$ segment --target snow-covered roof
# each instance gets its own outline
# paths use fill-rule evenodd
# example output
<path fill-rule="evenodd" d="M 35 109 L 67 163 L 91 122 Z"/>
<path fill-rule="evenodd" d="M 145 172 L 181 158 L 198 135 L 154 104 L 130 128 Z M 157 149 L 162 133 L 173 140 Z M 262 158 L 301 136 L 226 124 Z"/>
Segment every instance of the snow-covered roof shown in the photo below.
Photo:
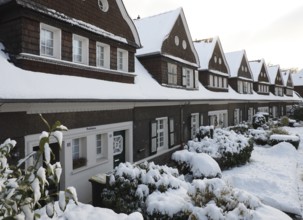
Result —
<path fill-rule="evenodd" d="M 303 86 L 303 69 L 297 73 L 293 73 L 292 75 L 292 78 L 294 86 Z"/>
<path fill-rule="evenodd" d="M 275 81 L 280 69 L 280 66 L 278 65 L 274 65 L 272 66 L 267 66 L 268 75 L 270 76 L 270 83 L 273 85 L 275 85 Z M 284 85 L 284 81 L 283 78 L 281 78 L 282 82 L 283 86 Z"/>
<path fill-rule="evenodd" d="M 248 62 L 248 61 L 245 50 L 239 50 L 241 51 L 236 51 L 225 53 L 225 56 L 228 63 L 228 65 L 230 69 L 230 77 L 238 77 L 238 74 L 241 67 L 241 63 L 243 58 Z M 251 74 L 250 66 L 248 64 L 248 71 L 251 77 L 249 78 L 253 79 L 252 75 Z"/>
<path fill-rule="evenodd" d="M 209 69 L 209 65 L 210 59 L 211 59 L 215 49 L 216 44 L 218 44 L 222 54 L 223 60 L 229 72 L 229 67 L 225 57 L 224 54 L 223 50 L 219 37 L 212 37 L 214 38 L 210 38 L 197 41 L 194 42 L 194 45 L 198 54 L 200 63 L 200 66 L 199 70 L 207 70 Z"/>
<path fill-rule="evenodd" d="M 143 47 L 137 51 L 136 55 L 139 56 L 145 55 L 162 53 L 162 45 L 164 41 L 168 38 L 177 20 L 180 16 L 183 22 L 189 43 L 189 47 L 190 46 L 195 56 L 197 63 L 198 61 L 198 55 L 193 45 L 193 42 L 190 33 L 189 28 L 187 24 L 184 12 L 182 8 L 177 9 L 173 10 L 156 15 L 144 18 L 134 20 L 135 25 L 139 33 L 141 41 Z"/>
<path fill-rule="evenodd" d="M 254 100 L 258 101 L 262 100 L 271 101 L 269 100 L 297 101 L 300 99 L 295 95 L 292 97 L 281 97 L 271 94 L 267 96 L 258 95 L 256 92 L 251 95 L 239 94 L 230 88 L 228 93 L 222 92 L 214 92 L 207 90 L 200 82 L 198 90 L 189 90 L 174 88 L 170 88 L 162 86 L 152 77 L 137 59 L 135 61 L 135 72 L 136 76 L 134 84 L 121 83 L 80 77 L 33 72 L 21 69 L 8 62 L 8 56 L 2 50 L 3 46 L 0 42 L 0 65 L 1 69 L 0 76 L 1 80 L 0 95 L 1 102 L 20 102 L 29 101 L 33 102 L 50 101 L 91 101 L 164 101 L 197 100 L 201 101 L 214 100 Z"/>
<path fill-rule="evenodd" d="M 287 86 L 288 82 L 289 77 L 293 85 L 292 75 L 290 71 L 291 70 L 284 70 L 286 71 L 281 71 L 282 79 L 283 77 L 284 86 Z"/>

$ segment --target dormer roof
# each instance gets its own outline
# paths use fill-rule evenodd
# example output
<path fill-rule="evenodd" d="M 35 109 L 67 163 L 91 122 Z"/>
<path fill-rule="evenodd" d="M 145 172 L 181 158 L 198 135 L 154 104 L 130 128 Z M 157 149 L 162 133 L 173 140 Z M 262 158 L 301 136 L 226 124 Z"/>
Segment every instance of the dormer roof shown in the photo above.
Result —
<path fill-rule="evenodd" d="M 230 77 L 239 77 L 239 72 L 242 66 L 242 62 L 244 58 L 245 61 L 243 61 L 247 64 L 248 72 L 250 77 L 248 78 L 252 80 L 253 80 L 252 72 L 250 68 L 245 50 L 239 50 L 241 51 L 237 51 L 225 53 L 225 56 L 228 63 L 228 65 L 230 69 Z"/>
<path fill-rule="evenodd" d="M 194 47 L 190 32 L 186 20 L 184 12 L 182 8 L 179 8 L 174 10 L 166 12 L 156 15 L 144 18 L 134 20 L 135 25 L 138 30 L 141 41 L 143 47 L 137 51 L 136 56 L 142 56 L 156 54 L 163 54 L 162 47 L 165 40 L 169 37 L 172 30 L 178 18 L 180 17 L 183 23 L 189 43 L 189 45 L 195 57 L 196 63 L 199 63 L 198 55 Z"/>
<path fill-rule="evenodd" d="M 266 75 L 269 80 L 268 84 L 269 82 L 270 84 L 270 78 L 267 71 L 266 64 L 264 59 L 260 59 L 260 60 L 249 61 L 250 68 L 253 76 L 254 81 L 257 82 L 258 82 L 259 76 L 262 70 L 263 67 L 263 71 L 264 69 Z"/>
<path fill-rule="evenodd" d="M 282 81 L 282 85 L 284 85 L 284 81 L 281 75 L 280 68 L 280 66 L 278 65 L 274 65 L 272 66 L 267 66 L 267 70 L 270 77 L 270 83 L 273 85 L 275 85 L 276 79 L 278 76 L 279 74 L 280 76 Z"/>
<path fill-rule="evenodd" d="M 282 71 L 281 73 L 283 80 L 285 88 L 286 87 L 293 87 L 293 84 L 292 75 L 290 71 L 291 70 L 284 70 L 286 71 Z M 291 85 L 288 85 L 288 83 L 289 81 Z"/>
<path fill-rule="evenodd" d="M 228 70 L 228 75 L 230 71 L 230 70 L 226 59 L 224 55 L 224 53 L 219 37 L 212 37 L 214 38 L 209 38 L 201 40 L 196 41 L 195 40 L 194 45 L 198 54 L 200 63 L 200 67 L 199 70 L 208 70 L 210 69 L 209 65 L 212 57 L 213 55 L 217 44 L 219 48 L 221 53 L 222 53 L 223 61 L 226 66 Z"/>

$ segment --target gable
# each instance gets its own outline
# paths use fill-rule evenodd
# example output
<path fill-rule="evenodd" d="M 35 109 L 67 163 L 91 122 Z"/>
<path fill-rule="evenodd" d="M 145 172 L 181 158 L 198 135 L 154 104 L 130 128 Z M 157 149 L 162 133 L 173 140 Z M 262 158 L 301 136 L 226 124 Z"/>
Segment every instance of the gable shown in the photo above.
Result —
<path fill-rule="evenodd" d="M 278 70 L 275 81 L 275 85 L 278 85 L 283 86 L 283 81 L 282 76 L 280 70 Z"/>
<path fill-rule="evenodd" d="M 220 72 L 229 74 L 227 65 L 225 60 L 226 60 L 222 51 L 221 50 L 218 42 L 216 42 L 213 52 L 209 61 L 209 69 L 214 70 L 220 71 Z"/>
<path fill-rule="evenodd" d="M 249 78 L 247 79 L 252 79 L 252 75 L 250 71 L 251 71 L 249 65 L 248 67 L 248 63 L 244 56 L 242 58 L 238 72 L 238 76 L 240 77 Z"/>
<path fill-rule="evenodd" d="M 286 84 L 287 87 L 293 87 L 293 82 L 292 81 L 291 74 L 289 74 Z"/>
<path fill-rule="evenodd" d="M 270 83 L 270 82 L 266 69 L 264 63 L 261 68 L 261 70 L 258 78 L 258 82 L 263 82 Z"/>
<path fill-rule="evenodd" d="M 192 42 L 190 38 L 189 40 L 184 25 L 184 24 L 180 16 L 179 15 L 171 31 L 167 37 L 163 42 L 161 50 L 163 54 L 168 54 L 183 59 L 192 63 L 197 63 L 197 61 L 194 53 L 190 45 Z"/>
<path fill-rule="evenodd" d="M 83 26 L 87 26 L 87 28 L 92 28 L 96 27 L 120 37 L 127 39 L 128 43 L 136 47 L 140 47 L 140 42 L 137 31 L 124 6 L 122 0 L 104 0 L 100 1 L 96 0 L 92 1 L 72 0 L 57 1 L 41 0 L 17 0 L 18 4 L 49 15 L 54 14 L 55 18 L 57 13 L 70 19 L 74 22 L 77 21 Z M 107 10 L 103 11 L 101 6 L 99 2 L 104 2 L 108 4 Z M 58 19 L 61 18 L 57 15 Z"/>

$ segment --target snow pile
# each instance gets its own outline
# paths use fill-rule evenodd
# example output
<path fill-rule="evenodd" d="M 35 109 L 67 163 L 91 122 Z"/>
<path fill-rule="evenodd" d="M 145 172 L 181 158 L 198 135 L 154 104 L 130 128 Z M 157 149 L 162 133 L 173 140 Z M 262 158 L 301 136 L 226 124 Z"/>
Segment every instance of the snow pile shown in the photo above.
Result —
<path fill-rule="evenodd" d="M 63 220 L 67 219 L 72 220 L 86 219 L 93 220 L 107 219 L 110 220 L 143 220 L 143 216 L 139 213 L 135 212 L 129 215 L 123 214 L 118 214 L 113 211 L 109 209 L 94 207 L 92 205 L 79 203 L 77 206 L 74 202 L 70 202 L 64 212 L 61 211 L 58 203 L 55 203 L 55 212 L 57 212 L 58 216 L 59 217 L 53 218 L 49 218 L 46 213 L 46 209 L 45 207 L 40 210 L 37 210 L 36 214 L 37 213 L 41 215 L 40 220 L 48 220 L 52 219 Z"/>
<path fill-rule="evenodd" d="M 301 139 L 298 136 L 294 135 L 284 135 L 278 134 L 274 134 L 270 136 L 270 140 L 286 141 L 290 141 L 289 140 L 298 142 Z"/>
<path fill-rule="evenodd" d="M 296 149 L 290 144 L 285 142 L 276 145 L 270 148 L 255 147 L 252 154 L 251 163 L 247 164 L 247 165 L 223 172 L 223 177 L 230 185 L 247 191 L 257 196 L 266 204 L 286 212 L 301 215 L 297 189 L 296 176 L 297 163 L 298 155 Z"/>
<path fill-rule="evenodd" d="M 200 153 L 190 152 L 186 149 L 181 151 L 177 151 L 172 155 L 172 159 L 178 163 L 178 165 L 182 165 L 185 164 L 185 165 L 190 171 L 194 178 L 204 178 L 204 177 L 208 178 L 221 177 L 221 170 L 218 164 L 213 158 L 208 155 L 204 153 Z"/>

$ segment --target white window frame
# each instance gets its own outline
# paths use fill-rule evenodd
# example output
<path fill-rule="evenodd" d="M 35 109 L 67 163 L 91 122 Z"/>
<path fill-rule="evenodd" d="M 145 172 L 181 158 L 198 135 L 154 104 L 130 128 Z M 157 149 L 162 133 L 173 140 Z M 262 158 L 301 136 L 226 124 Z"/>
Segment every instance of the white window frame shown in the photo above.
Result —
<path fill-rule="evenodd" d="M 238 91 L 241 95 L 243 92 L 243 81 L 239 80 L 238 81 Z"/>
<path fill-rule="evenodd" d="M 214 76 L 214 87 L 218 87 L 218 76 Z"/>
<path fill-rule="evenodd" d="M 191 116 L 191 136 L 193 140 L 195 138 L 198 131 L 199 125 L 199 113 L 192 113 Z"/>
<path fill-rule="evenodd" d="M 73 35 L 73 43 L 72 41 L 73 47 L 73 62 L 83 64 L 88 65 L 89 59 L 89 39 L 85 37 L 74 34 Z M 78 48 L 81 49 L 80 53 L 77 53 L 80 51 L 77 51 L 76 44 L 75 46 L 76 41 L 81 42 L 81 47 Z M 76 56 L 80 56 L 80 59 L 77 59 Z"/>
<path fill-rule="evenodd" d="M 228 125 L 228 111 L 226 110 L 219 110 L 217 111 L 212 111 L 208 112 L 209 121 L 209 125 L 212 125 L 216 127 L 227 127 Z"/>
<path fill-rule="evenodd" d="M 122 48 L 117 48 L 117 70 L 120 71 L 128 72 L 128 62 L 129 58 L 128 55 L 128 51 L 126 50 L 120 49 Z"/>
<path fill-rule="evenodd" d="M 103 68 L 110 69 L 110 46 L 106 44 L 99 42 L 97 42 L 96 45 L 96 66 L 99 67 Z M 102 55 L 100 49 L 101 48 L 103 48 L 103 57 L 99 57 Z"/>
<path fill-rule="evenodd" d="M 61 59 L 61 30 L 58 28 L 42 23 L 40 23 L 40 48 L 40 56 L 45 56 L 54 58 L 59 59 Z M 53 36 L 52 42 L 53 40 L 52 47 L 53 51 L 51 54 L 47 53 L 46 52 L 46 48 L 44 53 L 42 48 L 43 46 L 42 44 L 43 30 L 50 32 L 54 35 Z M 46 45 L 44 46 L 46 47 Z"/>
<path fill-rule="evenodd" d="M 223 88 L 228 88 L 227 82 L 227 78 L 224 77 L 223 80 Z"/>
<path fill-rule="evenodd" d="M 214 79 L 213 81 L 214 76 L 211 74 L 209 76 L 209 86 L 213 87 L 214 83 Z"/>
<path fill-rule="evenodd" d="M 184 68 L 182 69 L 183 79 L 183 86 L 185 86 L 187 88 L 194 88 L 194 73 L 193 69 L 188 68 Z"/>
<path fill-rule="evenodd" d="M 247 119 L 249 123 L 252 123 L 253 113 L 254 115 L 254 110 L 251 106 L 249 109 L 248 107 L 248 119 Z"/>
<path fill-rule="evenodd" d="M 163 150 L 168 149 L 168 118 L 166 117 L 162 117 L 164 118 L 158 118 L 156 119 L 157 123 L 157 150 L 158 152 Z"/>
<path fill-rule="evenodd" d="M 105 156 L 103 156 L 104 153 L 103 150 L 104 152 L 103 148 L 104 144 L 103 141 L 104 137 L 101 137 L 105 135 L 101 134 L 97 134 L 96 137 L 96 158 L 99 159 Z"/>
<path fill-rule="evenodd" d="M 168 84 L 171 85 L 177 85 L 177 66 L 176 64 L 168 63 L 167 62 L 168 73 L 167 71 L 168 77 Z"/>
<path fill-rule="evenodd" d="M 76 138 L 72 139 L 72 158 L 73 160 L 81 158 L 85 158 L 87 161 L 87 138 L 85 137 L 78 137 L 80 138 Z M 79 155 L 76 157 L 74 157 L 75 153 L 75 152 Z M 75 148 L 77 145 L 78 149 L 76 150 Z M 74 168 L 72 169 L 77 169 L 82 167 L 77 167 L 79 168 Z M 77 141 L 79 143 L 74 143 Z M 87 165 L 86 163 L 85 166 Z"/>

